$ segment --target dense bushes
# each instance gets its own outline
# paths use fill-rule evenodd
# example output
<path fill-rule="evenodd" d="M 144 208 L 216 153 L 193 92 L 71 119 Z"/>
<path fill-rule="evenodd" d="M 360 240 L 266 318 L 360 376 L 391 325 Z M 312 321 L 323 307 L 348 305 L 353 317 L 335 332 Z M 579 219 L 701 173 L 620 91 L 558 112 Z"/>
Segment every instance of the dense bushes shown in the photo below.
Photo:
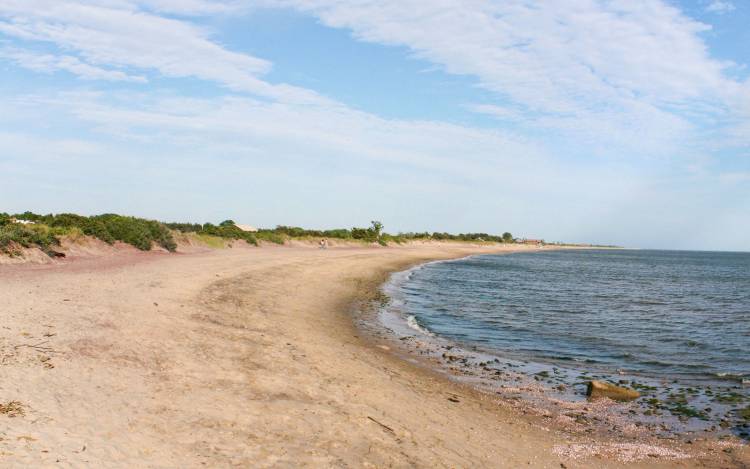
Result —
<path fill-rule="evenodd" d="M 257 245 L 259 240 L 282 244 L 289 238 L 318 238 L 353 239 L 371 242 L 384 242 L 383 224 L 379 222 L 373 222 L 369 228 L 336 229 L 330 230 L 309 230 L 298 227 L 280 225 L 273 229 L 261 229 L 256 232 L 246 232 L 237 227 L 233 220 L 226 220 L 217 225 L 209 223 L 202 224 L 184 223 L 166 223 L 168 228 L 187 233 L 196 233 L 200 235 L 209 235 L 229 239 L 243 239 L 252 244 Z"/>
<path fill-rule="evenodd" d="M 210 223 L 202 224 L 202 229 L 197 233 L 210 235 L 228 239 L 240 239 L 245 241 L 250 244 L 257 245 L 258 242 L 254 234 L 251 232 L 244 231 L 236 226 L 230 219 L 229 221 L 223 222 L 217 226 Z"/>
<path fill-rule="evenodd" d="M 171 229 L 186 233 L 195 233 L 204 236 L 213 236 L 231 240 L 245 240 L 248 244 L 258 245 L 258 238 L 255 233 L 244 231 L 236 226 L 233 220 L 226 220 L 217 225 L 210 223 L 201 224 L 191 223 L 167 223 L 164 225 Z"/>
<path fill-rule="evenodd" d="M 514 241 L 513 235 L 507 231 L 500 236 L 486 233 L 466 233 L 452 234 L 444 232 L 435 232 L 431 233 L 427 232 L 410 232 L 406 233 L 400 233 L 396 236 L 403 241 L 414 240 L 446 240 L 472 242 L 480 242 L 485 241 L 503 243 L 510 243 Z"/>
<path fill-rule="evenodd" d="M 0 214 L 0 252 L 13 255 L 17 253 L 16 248 L 20 246 L 25 248 L 34 247 L 38 247 L 52 257 L 55 253 L 53 247 L 59 245 L 59 241 L 53 230 L 43 225 L 26 225 L 14 223 L 10 223 L 10 219 L 4 219 Z"/>
<path fill-rule="evenodd" d="M 113 214 L 106 214 L 88 217 L 72 214 L 60 214 L 43 216 L 40 222 L 52 227 L 69 228 L 77 228 L 87 235 L 95 237 L 109 244 L 119 241 L 132 245 L 141 250 L 150 250 L 154 243 L 172 252 L 176 250 L 176 244 L 169 229 L 157 221 Z"/>
<path fill-rule="evenodd" d="M 381 239 L 381 235 L 383 227 L 383 224 L 378 221 L 372 221 L 370 228 L 352 228 L 351 232 L 352 238 L 364 240 L 368 242 L 379 242 L 383 243 Z"/>
<path fill-rule="evenodd" d="M 306 237 L 321 238 L 352 239 L 352 231 L 347 229 L 317 230 L 311 230 L 295 227 L 280 225 L 272 230 L 261 230 L 264 231 L 272 231 L 278 234 L 287 236 L 291 238 L 302 238 Z"/>
<path fill-rule="evenodd" d="M 382 231 L 383 226 L 381 222 L 373 221 L 370 227 L 366 228 L 339 229 L 323 230 L 312 230 L 289 226 L 280 225 L 273 229 L 260 230 L 259 233 L 274 233 L 291 238 L 322 238 L 345 239 L 353 239 L 371 242 L 377 242 L 385 235 Z"/>
<path fill-rule="evenodd" d="M 192 233 L 201 231 L 203 225 L 195 223 L 164 223 L 170 229 L 178 231 L 185 233 Z"/>
<path fill-rule="evenodd" d="M 69 213 L 41 215 L 27 212 L 13 216 L 18 220 L 26 220 L 34 222 L 32 226 L 6 222 L 5 227 L 13 227 L 16 236 L 21 236 L 18 226 L 34 232 L 41 232 L 47 230 L 47 236 L 51 236 L 59 245 L 58 237 L 76 231 L 97 238 L 109 244 L 119 241 L 132 245 L 141 250 L 150 250 L 154 243 L 172 252 L 176 250 L 176 244 L 170 230 L 161 223 L 156 221 L 113 214 L 106 214 L 88 217 Z M 44 248 L 43 243 L 51 239 L 41 239 L 30 243 Z M 23 240 L 29 240 L 28 235 Z"/>
<path fill-rule="evenodd" d="M 261 229 L 254 233 L 244 232 L 235 226 L 233 220 L 227 220 L 216 226 L 211 224 L 175 223 L 166 223 L 169 228 L 187 233 L 192 232 L 200 234 L 207 234 L 232 239 L 248 239 L 249 243 L 256 244 L 260 240 L 281 244 L 288 238 L 321 238 L 351 240 L 357 240 L 384 245 L 394 242 L 398 244 L 413 240 L 449 240 L 471 242 L 514 242 L 511 234 L 507 232 L 501 236 L 484 233 L 469 233 L 455 234 L 437 232 L 431 233 L 426 232 L 418 233 L 401 233 L 394 235 L 383 232 L 383 224 L 377 221 L 372 221 L 370 227 L 366 228 L 319 230 L 311 230 L 292 226 L 280 225 L 272 229 Z"/>

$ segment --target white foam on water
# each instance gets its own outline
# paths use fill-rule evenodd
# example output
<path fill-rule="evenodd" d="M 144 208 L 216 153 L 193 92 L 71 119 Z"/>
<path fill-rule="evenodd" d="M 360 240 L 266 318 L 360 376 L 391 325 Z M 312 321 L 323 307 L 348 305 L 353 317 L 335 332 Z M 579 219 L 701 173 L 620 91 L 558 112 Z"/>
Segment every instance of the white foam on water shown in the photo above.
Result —
<path fill-rule="evenodd" d="M 424 327 L 419 324 L 417 320 L 414 315 L 410 315 L 406 318 L 406 322 L 409 327 L 421 333 L 430 337 L 434 337 L 434 334 Z"/>

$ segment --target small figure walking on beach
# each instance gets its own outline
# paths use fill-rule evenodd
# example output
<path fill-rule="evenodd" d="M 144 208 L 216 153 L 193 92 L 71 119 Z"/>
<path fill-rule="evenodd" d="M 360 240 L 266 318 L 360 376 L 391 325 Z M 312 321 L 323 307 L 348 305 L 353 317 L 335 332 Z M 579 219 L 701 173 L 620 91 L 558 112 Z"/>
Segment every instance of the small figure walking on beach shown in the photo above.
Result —
<path fill-rule="evenodd" d="M 326 239 L 321 239 L 321 241 L 319 243 L 319 248 L 322 249 L 326 249 L 327 247 L 327 243 Z"/>

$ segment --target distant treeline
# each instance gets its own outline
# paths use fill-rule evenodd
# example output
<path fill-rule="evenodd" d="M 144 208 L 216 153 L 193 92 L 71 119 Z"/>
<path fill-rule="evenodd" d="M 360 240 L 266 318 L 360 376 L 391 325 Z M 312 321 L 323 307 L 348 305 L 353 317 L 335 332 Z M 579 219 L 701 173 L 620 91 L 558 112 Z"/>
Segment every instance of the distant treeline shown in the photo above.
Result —
<path fill-rule="evenodd" d="M 280 225 L 272 229 L 260 229 L 252 234 L 258 239 L 280 242 L 287 238 L 323 238 L 361 240 L 372 242 L 378 242 L 384 245 L 390 242 L 401 243 L 413 240 L 453 240 L 458 241 L 510 243 L 514 241 L 513 235 L 509 231 L 497 236 L 485 233 L 471 233 L 453 234 L 442 232 L 421 232 L 417 233 L 411 232 L 406 233 L 390 234 L 383 231 L 383 224 L 377 221 L 372 221 L 370 227 L 346 229 L 314 230 L 297 227 Z M 209 223 L 205 224 L 181 223 L 166 223 L 169 228 L 183 232 L 193 232 L 228 237 L 223 234 L 227 229 L 231 232 L 237 229 L 233 220 L 226 220 L 217 226 Z"/>
<path fill-rule="evenodd" d="M 30 212 L 12 215 L 0 212 L 0 252 L 14 254 L 19 247 L 38 247 L 51 256 L 56 255 L 55 247 L 60 245 L 61 236 L 90 236 L 111 244 L 118 240 L 142 250 L 150 250 L 154 244 L 173 252 L 177 246 L 173 232 L 191 233 L 229 240 L 243 240 L 250 244 L 258 245 L 260 240 L 282 244 L 288 239 L 299 238 L 328 238 L 346 240 L 356 240 L 384 245 L 391 243 L 402 243 L 414 240 L 449 240 L 479 242 L 514 242 L 513 236 L 507 232 L 499 236 L 483 233 L 454 234 L 435 232 L 389 234 L 383 231 L 383 224 L 374 220 L 369 227 L 363 228 L 320 230 L 311 230 L 289 226 L 278 226 L 272 229 L 262 229 L 252 232 L 241 229 L 231 220 L 226 220 L 216 225 L 209 223 L 166 223 L 141 218 L 111 214 L 84 216 L 69 213 L 41 215 Z"/>
<path fill-rule="evenodd" d="M 480 241 L 485 241 L 501 243 L 509 243 L 514 242 L 513 234 L 506 232 L 501 235 L 493 235 L 485 233 L 468 233 L 452 234 L 444 232 L 434 232 L 432 233 L 424 232 L 422 233 L 400 233 L 398 236 L 403 239 L 408 240 L 426 239 L 439 240 L 471 241 L 475 242 Z"/>

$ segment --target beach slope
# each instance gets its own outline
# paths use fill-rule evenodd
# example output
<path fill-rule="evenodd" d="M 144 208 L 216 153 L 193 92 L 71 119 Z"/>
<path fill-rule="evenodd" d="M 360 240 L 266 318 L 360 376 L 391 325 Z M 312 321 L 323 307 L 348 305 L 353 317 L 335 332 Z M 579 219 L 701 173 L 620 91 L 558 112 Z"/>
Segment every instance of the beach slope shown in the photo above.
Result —
<path fill-rule="evenodd" d="M 603 455 L 574 460 L 562 457 L 559 449 L 580 442 L 496 404 L 493 399 L 394 356 L 387 345 L 368 338 L 353 326 L 352 311 L 366 300 L 377 300 L 377 287 L 391 272 L 419 262 L 505 249 L 501 247 L 427 244 L 388 248 L 346 247 L 324 250 L 302 246 L 228 249 L 194 254 L 161 254 L 39 266 L 0 266 L 1 325 L 0 342 L 0 467 L 471 467 L 597 467 L 740 467 L 748 454 L 742 448 L 671 461 L 656 454 L 628 463 Z"/>

